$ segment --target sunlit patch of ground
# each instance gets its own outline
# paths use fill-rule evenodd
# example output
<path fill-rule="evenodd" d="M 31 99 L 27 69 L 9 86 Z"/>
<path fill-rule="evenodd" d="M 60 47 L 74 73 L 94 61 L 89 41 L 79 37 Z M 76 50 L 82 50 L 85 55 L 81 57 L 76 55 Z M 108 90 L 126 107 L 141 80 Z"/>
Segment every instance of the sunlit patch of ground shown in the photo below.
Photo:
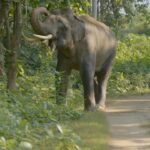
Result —
<path fill-rule="evenodd" d="M 107 111 L 107 118 L 112 137 L 111 136 L 110 146 L 110 150 L 141 150 L 150 150 L 150 121 L 149 123 L 150 117 L 150 95 L 146 94 L 148 95 L 138 96 L 131 96 L 119 99 L 114 100 L 109 104 L 106 113 Z"/>

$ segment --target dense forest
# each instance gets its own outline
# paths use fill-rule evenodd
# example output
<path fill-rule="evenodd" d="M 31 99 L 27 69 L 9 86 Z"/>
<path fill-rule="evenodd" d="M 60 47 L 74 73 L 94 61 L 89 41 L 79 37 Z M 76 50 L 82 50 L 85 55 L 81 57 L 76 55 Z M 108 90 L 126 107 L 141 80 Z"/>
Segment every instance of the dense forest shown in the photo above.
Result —
<path fill-rule="evenodd" d="M 111 76 L 109 80 L 108 90 L 107 93 L 108 97 L 114 97 L 120 95 L 150 92 L 150 4 L 149 0 L 0 0 L 0 109 L 0 149 L 5 150 L 19 150 L 23 149 L 46 150 L 71 150 L 88 149 L 88 147 L 82 148 L 82 138 L 72 131 L 70 123 L 84 117 L 83 106 L 83 91 L 80 77 L 77 71 L 73 71 L 67 95 L 67 106 L 59 106 L 55 104 L 56 91 L 55 93 L 55 84 L 56 52 L 51 49 L 44 42 L 34 42 L 28 37 L 32 37 L 33 31 L 30 20 L 32 10 L 37 7 L 42 6 L 46 7 L 50 11 L 59 8 L 63 8 L 68 7 L 72 8 L 75 14 L 87 14 L 108 25 L 113 31 L 118 42 L 117 52 Z"/>

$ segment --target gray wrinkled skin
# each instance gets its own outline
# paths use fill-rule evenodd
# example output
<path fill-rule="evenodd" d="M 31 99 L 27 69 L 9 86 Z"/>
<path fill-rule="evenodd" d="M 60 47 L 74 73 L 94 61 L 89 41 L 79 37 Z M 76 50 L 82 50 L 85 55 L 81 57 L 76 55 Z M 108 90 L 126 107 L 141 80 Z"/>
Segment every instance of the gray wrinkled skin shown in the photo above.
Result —
<path fill-rule="evenodd" d="M 31 18 L 31 23 L 33 28 L 37 34 L 44 35 L 52 34 L 53 38 L 49 42 L 49 46 L 55 45 L 57 50 L 57 55 L 58 61 L 56 70 L 64 73 L 59 84 L 61 85 L 57 86 L 57 97 L 56 102 L 59 104 L 65 103 L 62 97 L 66 96 L 68 81 L 71 70 L 75 69 L 79 70 L 81 77 L 83 85 L 84 91 L 84 106 L 85 110 L 89 111 L 93 111 L 95 108 L 100 109 L 104 109 L 105 105 L 107 83 L 112 66 L 112 63 L 115 56 L 116 42 L 109 28 L 104 24 L 95 20 L 95 19 L 89 16 L 75 16 L 71 9 L 62 9 L 55 10 L 50 13 L 45 7 L 40 7 L 33 10 Z M 40 21 L 39 16 L 43 14 L 46 15 L 46 19 Z"/>

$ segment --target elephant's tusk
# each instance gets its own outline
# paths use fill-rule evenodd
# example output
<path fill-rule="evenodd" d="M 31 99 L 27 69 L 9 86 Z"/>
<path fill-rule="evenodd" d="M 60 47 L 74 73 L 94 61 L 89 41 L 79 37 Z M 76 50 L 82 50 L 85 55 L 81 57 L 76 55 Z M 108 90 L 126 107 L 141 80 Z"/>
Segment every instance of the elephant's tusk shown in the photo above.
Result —
<path fill-rule="evenodd" d="M 37 42 L 41 40 L 38 38 L 34 38 L 36 37 L 32 38 L 28 37 L 25 35 L 24 34 L 22 31 L 22 35 L 24 39 L 30 42 Z"/>
<path fill-rule="evenodd" d="M 52 39 L 53 35 L 51 34 L 45 36 L 41 35 L 33 34 L 33 36 L 40 39 L 47 40 Z"/>

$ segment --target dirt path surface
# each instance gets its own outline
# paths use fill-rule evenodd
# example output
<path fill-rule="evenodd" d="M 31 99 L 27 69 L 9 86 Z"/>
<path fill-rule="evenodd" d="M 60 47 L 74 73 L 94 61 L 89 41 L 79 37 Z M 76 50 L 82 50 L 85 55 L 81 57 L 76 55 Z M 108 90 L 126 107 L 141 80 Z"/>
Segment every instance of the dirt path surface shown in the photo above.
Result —
<path fill-rule="evenodd" d="M 149 127 L 143 126 L 150 121 L 150 95 L 144 95 L 142 96 L 132 96 L 114 100 L 107 105 L 106 114 L 107 114 L 107 118 L 111 133 L 112 137 L 109 146 L 110 146 L 110 150 L 150 150 L 150 125 Z"/>

